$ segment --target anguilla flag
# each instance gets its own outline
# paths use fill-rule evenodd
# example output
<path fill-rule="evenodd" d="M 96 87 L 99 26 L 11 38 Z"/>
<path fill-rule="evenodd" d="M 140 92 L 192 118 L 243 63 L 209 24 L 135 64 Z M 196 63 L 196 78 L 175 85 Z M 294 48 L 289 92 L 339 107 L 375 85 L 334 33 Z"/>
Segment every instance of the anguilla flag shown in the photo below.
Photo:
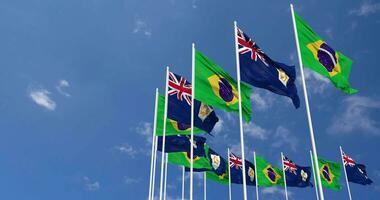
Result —
<path fill-rule="evenodd" d="M 204 168 L 192 169 L 196 172 L 212 171 L 215 175 L 219 176 L 224 177 L 228 176 L 227 165 L 227 161 L 221 156 L 213 150 L 210 148 L 208 148 L 207 157 L 210 163 L 210 168 Z M 190 171 L 190 168 L 185 168 L 186 171 Z"/>
<path fill-rule="evenodd" d="M 351 182 L 363 185 L 368 185 L 372 183 L 372 180 L 367 176 L 366 167 L 366 166 L 361 164 L 357 164 L 354 160 L 342 151 L 342 156 L 343 160 L 347 175 L 348 181 Z"/>
<path fill-rule="evenodd" d="M 194 154 L 201 156 L 205 156 L 204 145 L 206 141 L 206 138 L 194 135 L 194 140 L 195 141 L 191 142 L 191 137 L 188 135 L 178 135 L 176 136 L 166 136 L 165 139 L 165 152 L 169 153 L 174 152 L 185 152 L 190 151 L 190 145 L 192 145 L 194 149 Z M 157 149 L 158 151 L 162 151 L 162 136 L 158 136 L 158 144 Z"/>
<path fill-rule="evenodd" d="M 191 83 L 187 81 L 184 77 L 175 74 L 169 71 L 168 88 L 168 107 L 167 118 L 171 119 L 181 123 L 191 125 L 191 104 L 192 88 Z M 210 133 L 215 125 L 219 120 L 215 113 L 213 108 L 197 100 L 194 100 L 194 126 L 203 130 Z"/>
<path fill-rule="evenodd" d="M 287 96 L 291 98 L 294 105 L 297 109 L 300 105 L 300 101 L 297 93 L 297 89 L 295 84 L 296 76 L 295 66 L 290 66 L 274 61 L 264 53 L 264 51 L 250 38 L 240 29 L 237 27 L 237 36 L 239 58 L 240 64 L 240 68 L 241 80 L 253 86 L 266 89 L 274 93 L 281 95 Z"/>
<path fill-rule="evenodd" d="M 243 184 L 243 175 L 242 170 L 243 168 L 242 163 L 242 159 L 236 156 L 235 154 L 231 153 L 230 152 L 229 159 L 229 163 L 231 178 L 231 183 L 239 184 Z M 256 185 L 256 176 L 254 164 L 246 160 L 245 161 L 245 168 L 246 172 L 244 173 L 246 176 L 246 184 L 249 185 Z"/>
<path fill-rule="evenodd" d="M 294 162 L 285 156 L 283 158 L 283 163 L 286 179 L 287 186 L 292 187 L 304 187 L 313 186 L 310 182 L 311 174 L 312 174 L 311 169 L 311 167 L 304 167 L 296 165 Z"/>

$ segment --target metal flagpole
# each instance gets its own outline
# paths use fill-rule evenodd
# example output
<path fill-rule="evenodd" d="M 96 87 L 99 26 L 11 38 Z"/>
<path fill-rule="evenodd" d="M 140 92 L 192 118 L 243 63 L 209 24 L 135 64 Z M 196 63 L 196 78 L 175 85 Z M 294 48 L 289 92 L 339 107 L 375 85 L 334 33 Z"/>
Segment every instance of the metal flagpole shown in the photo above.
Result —
<path fill-rule="evenodd" d="M 182 170 L 182 200 L 184 200 L 184 196 L 185 188 L 184 190 L 185 186 L 184 188 L 185 182 L 185 168 L 183 165 Z"/>
<path fill-rule="evenodd" d="M 168 153 L 165 153 L 165 171 L 164 186 L 164 200 L 166 200 L 166 195 L 167 197 L 166 193 L 167 185 L 167 172 L 168 158 Z"/>
<path fill-rule="evenodd" d="M 255 173 L 255 177 L 256 181 L 255 179 L 256 189 L 256 200 L 259 200 L 258 185 L 258 181 L 257 170 L 256 157 L 256 153 L 254 150 L 254 163 Z"/>
<path fill-rule="evenodd" d="M 346 182 L 349 198 L 351 200 L 352 200 L 351 192 L 350 189 L 348 179 L 346 170 L 344 162 L 343 153 L 342 147 L 340 145 L 339 149 L 340 147 L 341 158 L 344 171 L 345 175 Z"/>
<path fill-rule="evenodd" d="M 168 85 L 169 71 L 169 67 L 167 67 L 166 70 L 166 74 L 165 93 L 165 103 L 164 112 L 163 129 L 162 144 L 161 161 L 161 165 L 160 184 L 160 191 L 159 200 L 163 200 L 163 189 L 164 173 L 165 155 L 165 144 L 166 126 L 167 111 L 168 103 Z"/>
<path fill-rule="evenodd" d="M 156 127 L 157 113 L 158 95 L 158 88 L 156 88 L 155 95 L 155 102 L 154 115 L 154 119 L 152 140 L 151 160 L 150 172 L 149 187 L 149 195 L 148 199 L 151 199 L 152 195 L 152 189 L 153 171 L 154 153 L 156 152 L 154 151 L 155 143 Z"/>
<path fill-rule="evenodd" d="M 190 164 L 190 200 L 193 200 L 193 156 L 194 152 L 193 148 L 194 134 L 194 107 L 195 89 L 195 45 L 196 44 L 192 43 L 192 88 L 191 107 L 191 136 L 190 155 L 191 153 Z"/>
<path fill-rule="evenodd" d="M 313 158 L 318 169 L 319 169 L 318 162 L 317 158 L 318 159 L 316 146 L 314 136 L 313 128 L 310 110 L 309 106 L 308 95 L 304 76 L 303 67 L 300 49 L 299 45 L 298 36 L 295 19 L 293 4 L 290 4 L 292 16 L 293 25 L 296 43 L 298 56 L 299 64 L 303 86 L 304 96 L 307 114 L 309 128 L 312 146 Z M 323 190 L 322 187 L 321 180 L 320 176 L 317 176 L 318 183 L 319 195 L 321 200 L 324 200 Z"/>
<path fill-rule="evenodd" d="M 207 182 L 206 171 L 205 173 L 204 171 L 204 200 L 207 200 L 207 184 L 206 186 Z"/>
<path fill-rule="evenodd" d="M 284 183 L 285 188 L 284 186 L 285 194 L 285 199 L 288 200 L 288 194 L 287 189 L 286 176 L 284 162 L 283 163 L 284 159 L 283 152 L 281 152 L 281 159 L 283 171 Z"/>
<path fill-rule="evenodd" d="M 315 170 L 316 170 L 314 164 L 312 153 L 310 150 L 310 157 L 312 165 L 312 170 L 314 178 L 314 184 L 317 200 L 319 200 L 318 189 L 317 182 L 316 178 L 317 180 L 316 176 L 319 176 L 319 173 L 316 173 Z"/>
<path fill-rule="evenodd" d="M 231 185 L 231 179 L 230 164 L 230 150 L 228 147 L 228 157 L 227 155 L 228 159 L 228 170 L 229 184 L 229 200 L 232 200 L 232 196 Z"/>
<path fill-rule="evenodd" d="M 240 136 L 241 142 L 240 140 L 241 145 L 242 163 L 242 167 L 243 185 L 243 192 L 244 200 L 247 200 L 247 194 L 245 170 L 245 158 L 244 141 L 243 128 L 242 109 L 241 93 L 240 82 L 240 63 L 238 50 L 237 33 L 237 23 L 238 22 L 234 21 L 234 29 L 235 37 L 234 35 L 235 41 L 235 47 L 236 61 L 237 75 L 238 95 L 239 112 L 240 132 Z"/>
<path fill-rule="evenodd" d="M 155 188 L 155 184 L 156 168 L 157 152 L 157 147 L 158 137 L 156 136 L 153 137 L 155 138 L 154 145 L 155 143 L 154 148 L 154 155 L 153 170 L 152 185 L 152 187 L 151 200 L 155 199 L 154 198 Z"/>

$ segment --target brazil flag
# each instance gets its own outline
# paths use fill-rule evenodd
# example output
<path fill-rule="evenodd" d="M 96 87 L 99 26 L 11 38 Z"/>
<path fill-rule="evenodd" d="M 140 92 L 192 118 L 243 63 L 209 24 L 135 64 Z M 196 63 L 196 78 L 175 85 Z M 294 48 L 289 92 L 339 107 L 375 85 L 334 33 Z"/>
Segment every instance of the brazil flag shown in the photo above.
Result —
<path fill-rule="evenodd" d="M 351 87 L 348 81 L 351 69 L 352 62 L 350 58 L 347 57 L 338 51 L 336 51 L 330 46 L 312 30 L 312 29 L 300 16 L 295 13 L 295 17 L 298 36 L 300 50 L 301 52 L 303 65 L 318 73 L 327 78 L 335 85 L 335 87 L 343 91 L 348 94 L 352 94 L 357 93 L 357 90 Z"/>
<path fill-rule="evenodd" d="M 319 172 L 322 184 L 322 186 L 330 189 L 337 190 L 341 189 L 341 185 L 339 183 L 340 178 L 341 174 L 341 167 L 339 163 L 337 163 L 330 161 L 322 159 L 318 159 L 318 164 L 319 168 L 318 172 Z"/>
<path fill-rule="evenodd" d="M 168 161 L 169 163 L 183 166 L 190 168 L 190 161 L 191 163 L 190 154 L 190 149 L 188 152 L 184 152 L 168 153 Z M 208 158 L 204 156 L 200 156 L 195 154 L 196 151 L 194 151 L 193 168 L 198 169 L 210 170 L 213 168 L 212 167 Z M 208 155 L 208 152 L 209 148 L 206 144 L 204 145 L 205 155 Z"/>
<path fill-rule="evenodd" d="M 262 157 L 260 156 L 256 156 L 256 161 L 257 177 L 258 185 L 266 187 L 275 186 L 279 185 L 282 186 L 284 185 L 284 181 L 283 174 L 282 170 L 276 167 L 274 167 L 267 161 Z"/>
<path fill-rule="evenodd" d="M 191 134 L 191 130 L 189 125 L 183 124 L 176 121 L 175 120 L 167 119 L 166 122 L 166 136 L 175 135 L 189 135 Z M 156 128 L 156 136 L 163 136 L 163 129 L 164 117 L 165 97 L 161 95 L 160 95 L 158 99 L 157 106 L 157 112 L 156 117 L 157 115 Z M 194 133 L 205 133 L 201 129 L 194 127 Z"/>
<path fill-rule="evenodd" d="M 195 54 L 195 98 L 200 101 L 212 106 L 228 111 L 239 112 L 238 99 L 238 91 L 237 82 L 227 73 L 220 67 L 196 49 Z M 242 106 L 243 116 L 246 121 L 250 121 L 251 115 L 251 109 L 250 98 L 251 88 L 247 85 L 241 82 L 241 86 Z"/>

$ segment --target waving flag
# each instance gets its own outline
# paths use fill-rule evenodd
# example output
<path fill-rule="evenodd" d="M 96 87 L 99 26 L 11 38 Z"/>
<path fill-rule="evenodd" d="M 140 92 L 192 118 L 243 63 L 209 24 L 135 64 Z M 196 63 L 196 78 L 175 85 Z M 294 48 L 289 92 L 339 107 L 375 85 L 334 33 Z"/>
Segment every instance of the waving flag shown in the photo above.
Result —
<path fill-rule="evenodd" d="M 165 152 L 169 153 L 170 152 L 185 152 L 190 151 L 190 146 L 193 146 L 194 150 L 194 154 L 198 155 L 199 156 L 205 156 L 204 145 L 206 141 L 206 138 L 198 136 L 194 136 L 194 140 L 192 143 L 189 135 L 179 135 L 177 136 L 166 136 L 165 141 Z M 162 151 L 162 137 L 158 137 L 158 144 L 157 149 L 158 151 Z"/>
<path fill-rule="evenodd" d="M 213 150 L 212 149 L 208 147 L 208 152 L 207 157 L 209 161 L 209 166 L 210 164 L 211 170 L 209 167 L 205 168 L 202 169 L 202 168 L 195 169 L 194 171 L 198 172 L 211 171 L 217 175 L 220 176 L 225 176 L 223 175 L 227 172 L 228 173 L 226 166 L 227 163 L 226 160 Z M 190 169 L 189 168 L 185 168 L 186 171 L 190 171 Z"/>
<path fill-rule="evenodd" d="M 300 52 L 302 56 L 302 61 L 305 66 L 312 70 L 329 79 L 335 86 L 337 88 L 343 91 L 348 94 L 352 94 L 357 93 L 357 90 L 352 88 L 349 83 L 348 80 L 350 74 L 352 62 L 350 58 L 335 50 L 330 46 L 320 37 L 316 34 L 313 30 L 299 15 L 295 13 L 295 17 L 297 29 L 299 44 Z"/>
<path fill-rule="evenodd" d="M 243 184 L 242 159 L 238 157 L 232 153 L 230 153 L 229 158 L 229 163 L 231 178 L 231 183 L 239 184 Z M 245 161 L 245 165 L 246 173 L 245 171 L 246 179 L 246 184 L 249 185 L 256 185 L 256 180 L 255 176 L 256 176 L 254 164 L 246 160 Z"/>
<path fill-rule="evenodd" d="M 168 96 L 168 118 L 174 120 L 183 124 L 191 124 L 191 94 L 192 96 L 191 84 L 183 77 L 175 74 L 169 71 Z M 197 100 L 194 100 L 194 126 L 203 130 L 210 133 L 215 125 L 219 120 L 214 111 L 212 107 L 205 104 Z"/>
<path fill-rule="evenodd" d="M 267 161 L 262 157 L 256 155 L 256 161 L 257 175 L 258 185 L 261 186 L 267 187 L 281 185 L 279 186 L 283 186 L 284 184 L 283 174 L 282 170 L 276 167 L 274 167 Z"/>
<path fill-rule="evenodd" d="M 342 151 L 342 156 L 343 160 L 347 175 L 348 181 L 351 182 L 363 185 L 368 185 L 372 183 L 372 180 L 367 176 L 366 167 L 366 166 L 361 164 L 357 164 L 353 159 L 343 152 Z"/>
<path fill-rule="evenodd" d="M 239 112 L 238 99 L 237 82 L 226 72 L 219 66 L 207 57 L 200 52 L 201 51 L 195 50 L 195 80 L 196 90 L 195 98 L 212 106 L 231 112 Z M 246 121 L 249 121 L 251 117 L 251 107 L 250 98 L 251 88 L 245 84 L 241 84 L 241 88 L 242 108 L 243 116 Z"/>
<path fill-rule="evenodd" d="M 291 98 L 295 107 L 298 108 L 300 105 L 300 101 L 297 93 L 297 89 L 295 84 L 296 76 L 295 66 L 288 66 L 284 64 L 274 61 L 266 55 L 262 49 L 250 38 L 240 29 L 238 27 L 237 29 L 238 51 L 239 55 L 241 80 L 252 85 L 256 87 L 263 88 L 277 94 L 287 96 Z"/>
<path fill-rule="evenodd" d="M 312 174 L 311 169 L 311 167 L 302 167 L 297 165 L 291 160 L 284 156 L 283 158 L 283 162 L 286 179 L 286 182 L 287 186 L 292 187 L 304 187 L 313 186 L 310 182 L 311 174 Z"/>
<path fill-rule="evenodd" d="M 327 188 L 335 190 L 340 190 L 341 188 L 341 184 L 340 186 L 339 182 L 341 175 L 341 166 L 337 163 L 330 161 L 318 158 L 319 174 L 321 178 L 322 186 Z"/>
<path fill-rule="evenodd" d="M 167 119 L 166 122 L 166 136 L 177 135 L 190 135 L 191 132 L 190 125 L 184 124 L 171 119 Z M 163 136 L 163 131 L 164 115 L 165 97 L 161 95 L 160 95 L 158 99 L 157 111 L 156 116 L 157 116 L 156 127 L 156 136 Z M 203 133 L 206 132 L 198 128 L 194 127 L 194 133 L 196 134 Z"/>
<path fill-rule="evenodd" d="M 193 168 L 196 169 L 206 169 L 211 170 L 211 168 L 209 160 L 205 155 L 209 154 L 208 153 L 208 146 L 206 145 L 201 146 L 194 146 L 195 150 L 193 156 Z M 189 168 L 190 167 L 191 157 L 190 148 L 185 152 L 168 153 L 168 162 L 172 164 L 184 166 Z M 205 150 L 197 150 L 197 148 L 202 148 Z"/>

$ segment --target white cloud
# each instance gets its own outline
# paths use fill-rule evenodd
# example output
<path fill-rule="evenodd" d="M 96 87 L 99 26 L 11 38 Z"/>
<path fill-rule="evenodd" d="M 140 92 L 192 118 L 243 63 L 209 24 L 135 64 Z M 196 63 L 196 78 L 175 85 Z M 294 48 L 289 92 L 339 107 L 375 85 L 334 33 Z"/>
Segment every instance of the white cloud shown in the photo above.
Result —
<path fill-rule="evenodd" d="M 152 143 L 153 127 L 152 123 L 146 122 L 142 122 L 136 127 L 135 131 L 139 134 L 146 138 L 146 139 L 149 145 L 150 144 Z"/>
<path fill-rule="evenodd" d="M 51 111 L 54 111 L 56 108 L 56 103 L 49 97 L 50 93 L 48 90 L 44 89 L 31 89 L 29 95 L 32 100 L 38 105 L 43 107 Z"/>
<path fill-rule="evenodd" d="M 138 34 L 142 34 L 146 36 L 147 37 L 151 37 L 152 33 L 148 27 L 147 23 L 144 21 L 140 19 L 136 19 L 135 21 L 135 25 L 133 31 L 133 33 Z"/>
<path fill-rule="evenodd" d="M 125 183 L 128 184 L 133 184 L 140 183 L 141 182 L 141 178 L 137 178 L 125 177 L 124 180 Z"/>
<path fill-rule="evenodd" d="M 374 14 L 380 11 L 380 3 L 373 3 L 369 1 L 363 1 L 360 6 L 359 8 L 355 9 L 349 11 L 349 14 L 353 14 L 359 16 L 367 16 L 371 14 Z"/>
<path fill-rule="evenodd" d="M 83 180 L 85 185 L 86 190 L 91 191 L 96 191 L 100 189 L 100 183 L 98 181 L 94 181 L 90 180 L 90 177 L 89 179 L 86 175 L 84 178 L 83 176 Z"/>
<path fill-rule="evenodd" d="M 127 144 L 122 144 L 124 145 L 116 146 L 115 149 L 117 150 L 121 153 L 127 154 L 129 157 L 134 158 L 135 158 L 135 156 L 138 152 L 138 151 L 134 149 L 131 145 Z"/>
<path fill-rule="evenodd" d="M 282 126 L 278 126 L 276 130 L 274 135 L 275 139 L 273 143 L 272 142 L 272 146 L 278 148 L 283 146 L 286 145 L 286 146 L 291 148 L 291 150 L 295 151 L 299 141 L 298 138 L 291 134 L 291 132 L 286 128 Z"/>
<path fill-rule="evenodd" d="M 333 39 L 333 34 L 331 26 L 330 28 L 325 29 L 324 31 L 327 36 L 331 39 Z"/>
<path fill-rule="evenodd" d="M 306 68 L 304 68 L 304 73 L 306 81 L 307 89 L 313 93 L 316 94 L 320 94 L 324 93 L 327 88 L 330 84 L 330 80 L 317 73 Z M 300 78 L 299 81 L 302 81 Z M 302 86 L 302 83 L 301 84 Z"/>
<path fill-rule="evenodd" d="M 271 107 L 273 104 L 275 100 L 275 98 L 274 94 L 272 94 L 266 91 L 261 92 L 257 92 L 252 93 L 251 98 L 250 98 L 253 103 L 253 108 L 258 110 L 260 111 L 264 111 Z"/>
<path fill-rule="evenodd" d="M 216 133 L 214 134 L 217 135 L 222 132 L 224 123 L 224 120 L 219 117 L 219 120 L 215 125 L 213 129 L 212 133 Z"/>
<path fill-rule="evenodd" d="M 266 140 L 268 137 L 269 131 L 263 128 L 252 122 L 248 123 L 246 123 L 243 125 L 244 129 L 244 133 L 248 134 L 248 136 L 250 136 L 254 138 L 262 140 Z"/>
<path fill-rule="evenodd" d="M 192 0 L 192 8 L 196 9 L 197 7 L 196 1 L 198 0 Z"/>
<path fill-rule="evenodd" d="M 340 114 L 333 117 L 332 123 L 328 129 L 329 133 L 338 135 L 339 134 L 344 134 L 350 133 L 356 130 L 359 134 L 368 133 L 374 135 L 380 135 L 380 125 L 378 121 L 373 119 L 371 116 L 374 110 L 380 110 L 380 100 L 374 100 L 368 97 L 361 96 L 355 95 L 357 96 L 351 96 L 343 100 L 343 111 L 338 113 Z"/>
<path fill-rule="evenodd" d="M 68 93 L 64 91 L 64 89 L 70 87 L 70 85 L 68 81 L 66 80 L 60 80 L 57 86 L 56 87 L 57 91 L 62 95 L 68 97 L 72 96 Z"/>
<path fill-rule="evenodd" d="M 285 194 L 284 188 L 274 187 L 266 187 L 261 190 L 261 193 L 264 195 L 272 195 L 270 196 L 276 195 L 280 195 L 284 196 Z M 288 189 L 288 197 L 291 197 L 293 194 Z M 281 197 L 280 199 L 282 199 Z"/>

